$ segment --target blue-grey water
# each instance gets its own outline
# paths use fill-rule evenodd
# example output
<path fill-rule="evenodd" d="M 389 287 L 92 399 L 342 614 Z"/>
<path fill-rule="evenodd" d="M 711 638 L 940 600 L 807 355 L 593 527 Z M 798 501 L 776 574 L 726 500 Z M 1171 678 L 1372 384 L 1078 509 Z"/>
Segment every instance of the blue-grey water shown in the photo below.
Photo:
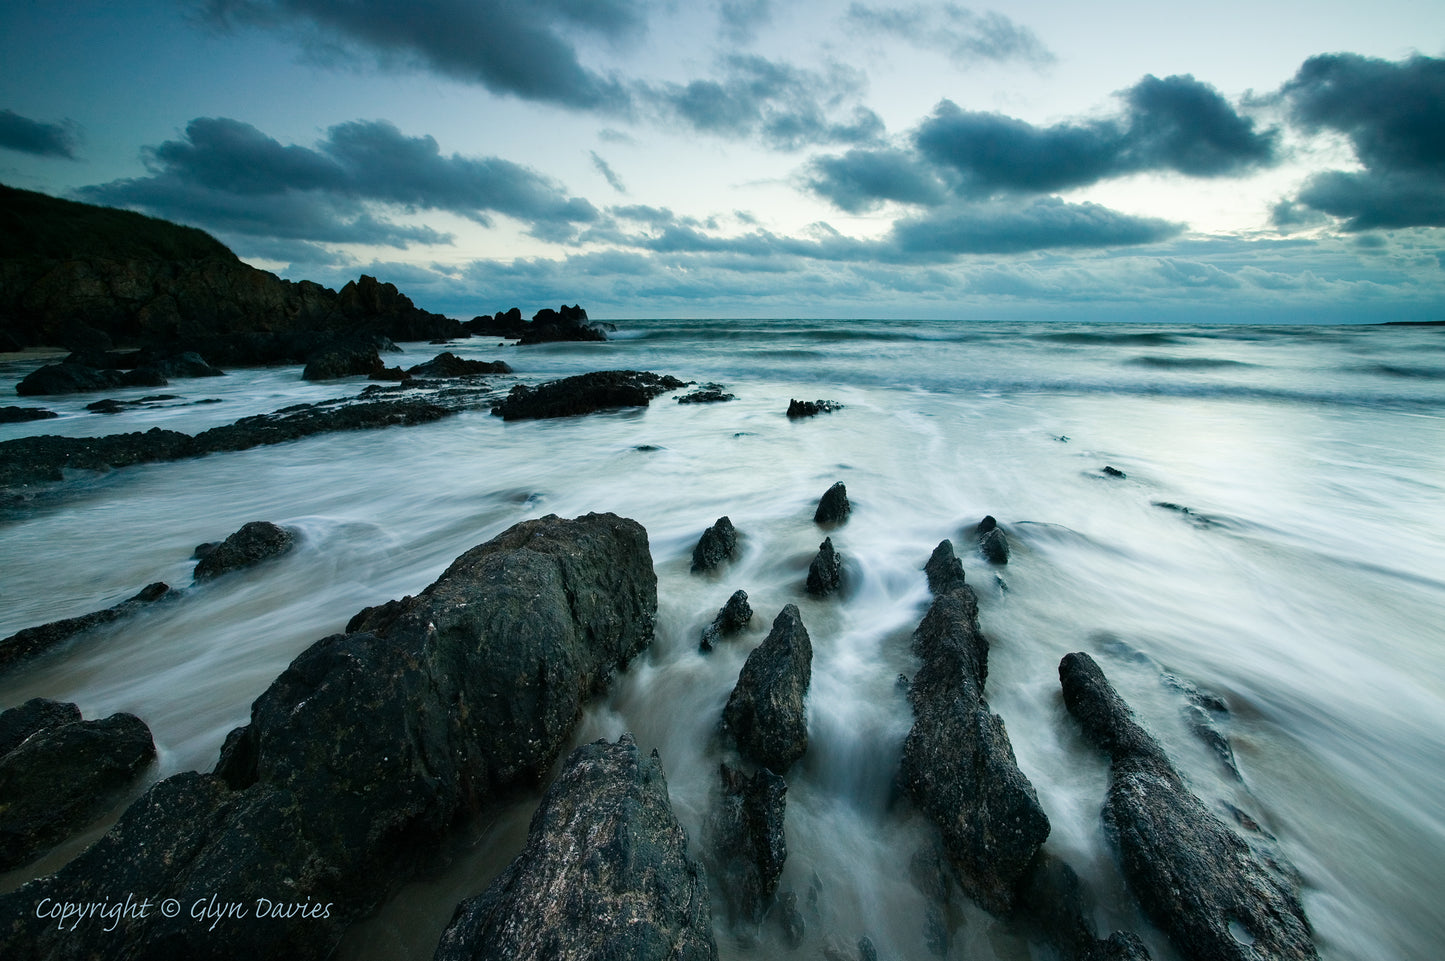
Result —
<path fill-rule="evenodd" d="M 511 424 L 478 410 L 422 427 L 319 436 L 278 446 L 75 478 L 70 494 L 0 515 L 0 634 L 114 604 L 153 580 L 189 586 L 192 549 L 260 518 L 299 528 L 303 546 L 283 560 L 212 582 L 121 624 L 90 634 L 22 674 L 0 679 L 0 708 L 40 695 L 77 701 L 87 717 L 132 710 L 152 726 L 161 755 L 153 777 L 212 766 L 224 736 L 292 657 L 364 607 L 426 587 L 455 556 L 526 517 L 614 510 L 646 525 L 659 578 L 660 616 L 655 644 L 584 714 L 575 742 L 630 732 L 662 756 L 674 806 L 696 849 L 717 784 L 717 719 L 744 659 L 785 603 L 798 603 L 814 644 L 808 754 L 789 776 L 785 888 L 799 893 L 808 924 L 803 959 L 872 939 L 881 958 L 931 958 L 909 860 L 931 831 L 892 787 L 912 712 L 895 678 L 917 669 L 907 643 L 929 600 L 920 567 L 941 538 L 955 539 L 992 645 L 987 695 L 1054 826 L 1047 847 L 1071 863 L 1095 891 L 1100 929 L 1136 929 L 1160 959 L 1176 957 L 1127 898 L 1099 823 L 1108 770 L 1063 708 L 1055 670 L 1063 653 L 1090 650 L 1208 804 L 1234 803 L 1259 817 L 1297 867 L 1322 957 L 1334 961 L 1410 961 L 1438 956 L 1445 934 L 1445 390 L 1445 328 L 1420 327 L 1236 327 L 783 321 L 625 321 L 609 343 L 509 347 L 478 338 L 451 347 L 463 356 L 508 360 L 517 374 L 492 380 L 498 389 L 591 370 L 625 367 L 726 384 L 736 401 L 693 407 L 662 396 L 646 410 Z M 343 942 L 344 958 L 428 958 L 458 899 L 481 890 L 519 848 L 535 798 L 525 798 L 478 823 L 447 866 L 412 884 Z M 46 399 L 60 419 L 0 427 L 0 439 L 39 433 L 102 434 L 160 426 L 191 432 L 301 402 L 359 393 L 364 380 L 306 384 L 293 367 L 172 383 L 177 400 L 110 417 L 83 411 L 94 397 Z M 837 479 L 846 482 L 855 513 L 833 536 L 851 583 L 845 597 L 814 601 L 802 591 L 807 565 L 823 536 L 810 517 L 819 496 Z M 1160 682 L 1164 671 L 1225 697 L 1241 785 L 1190 731 L 1179 690 Z M 951 914 L 952 958 L 1047 958 L 1006 924 L 968 906 Z M 742 556 L 715 576 L 689 574 L 690 551 L 703 529 L 726 513 L 742 532 Z M 696 650 L 701 629 L 735 588 L 747 589 L 756 615 L 749 633 L 706 656 Z M 717 926 L 724 959 L 790 956 L 772 922 L 751 934 Z M 991 568 L 972 552 L 967 530 L 987 513 L 1001 520 L 1015 548 L 1007 567 Z M 797 422 L 783 416 L 791 397 L 842 401 L 844 410 Z M 52 870 L 104 825 L 2 883 Z M 6 393 L 37 361 L 0 364 L 0 393 Z M 390 363 L 415 364 L 442 349 L 415 343 Z"/>

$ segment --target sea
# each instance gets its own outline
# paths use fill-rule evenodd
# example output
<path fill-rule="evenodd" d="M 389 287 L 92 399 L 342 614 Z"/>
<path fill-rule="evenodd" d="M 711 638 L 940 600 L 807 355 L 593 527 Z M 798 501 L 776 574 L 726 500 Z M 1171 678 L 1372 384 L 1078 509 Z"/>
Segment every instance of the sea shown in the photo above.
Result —
<path fill-rule="evenodd" d="M 87 634 L 26 670 L 0 678 L 0 708 L 38 695 L 77 702 L 87 718 L 132 711 L 151 725 L 160 756 L 148 779 L 212 767 L 227 731 L 247 721 L 251 703 L 298 653 L 365 607 L 422 590 L 459 554 L 527 518 L 610 510 L 645 525 L 659 582 L 656 639 L 581 715 L 572 744 L 629 733 L 661 756 L 674 809 L 700 858 L 727 748 L 717 729 L 744 659 L 786 603 L 798 604 L 813 645 L 808 754 L 788 773 L 784 891 L 795 893 L 807 927 L 802 947 L 789 951 L 776 912 L 757 926 L 729 925 L 714 890 L 715 927 L 722 959 L 856 957 L 866 937 L 882 960 L 936 958 L 914 861 L 936 835 L 896 786 L 901 747 L 913 721 L 905 681 L 919 668 L 909 641 L 930 600 L 921 567 L 945 537 L 961 555 L 991 647 L 986 696 L 1052 824 L 1046 849 L 1071 864 L 1090 891 L 1099 934 L 1131 929 L 1164 961 L 1179 957 L 1128 894 L 1100 818 L 1109 769 L 1063 706 L 1056 666 L 1067 652 L 1089 651 L 1211 810 L 1243 809 L 1268 831 L 1297 870 L 1320 956 L 1328 961 L 1416 961 L 1438 957 L 1445 937 L 1445 327 L 1426 326 L 1232 326 L 778 319 L 617 321 L 609 342 L 516 347 L 488 338 L 404 346 L 387 364 L 418 364 L 440 351 L 512 364 L 516 374 L 489 379 L 497 391 L 595 370 L 633 368 L 726 387 L 731 402 L 689 405 L 663 394 L 648 407 L 555 420 L 506 422 L 479 408 L 424 426 L 323 435 L 275 446 L 73 477 L 62 491 L 0 512 L 0 634 L 110 606 L 158 579 L 185 592 L 132 618 Z M 458 901 L 481 891 L 520 849 L 539 790 L 485 812 L 432 871 L 404 883 L 378 913 L 349 930 L 340 959 L 429 958 Z M 96 396 L 14 399 L 57 411 L 59 419 L 0 427 L 0 439 L 44 433 L 94 435 L 160 427 L 191 432 L 297 404 L 359 394 L 365 379 L 306 383 L 295 366 L 172 382 L 167 399 L 108 416 L 84 410 Z M 258 519 L 299 530 L 301 547 L 280 560 L 192 587 L 193 550 Z M 1054 956 L 1022 928 L 981 911 L 955 890 L 945 917 L 949 959 L 1046 959 Z M 703 530 L 726 514 L 741 533 L 738 557 L 712 574 L 690 573 L 691 552 Z M 701 653 L 699 634 L 736 589 L 746 590 L 756 616 L 743 634 Z M 1237 776 L 1191 727 L 1189 690 L 1214 693 L 1228 708 L 1213 719 L 1232 747 Z M 826 533 L 844 558 L 843 593 L 817 600 L 803 590 L 808 567 Z M 54 870 L 105 829 L 105 821 L 25 869 L 0 876 L 0 890 Z M 845 525 L 825 533 L 812 520 L 819 496 L 841 480 L 854 508 Z M 974 525 L 995 516 L 1013 548 L 1006 566 L 978 555 Z M 842 409 L 803 420 L 785 416 L 791 399 L 838 401 Z M 10 391 L 38 360 L 0 363 L 0 395 Z M 124 401 L 158 393 L 150 387 L 109 394 Z"/>

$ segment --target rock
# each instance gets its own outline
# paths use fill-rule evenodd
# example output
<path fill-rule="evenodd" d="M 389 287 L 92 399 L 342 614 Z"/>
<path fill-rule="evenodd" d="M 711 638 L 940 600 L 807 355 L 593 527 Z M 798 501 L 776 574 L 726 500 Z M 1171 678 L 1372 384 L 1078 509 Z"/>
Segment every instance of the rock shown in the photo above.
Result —
<path fill-rule="evenodd" d="M 1095 910 L 1081 880 L 1067 863 L 1047 852 L 1040 852 L 1021 887 L 1017 916 L 1033 925 L 1055 949 L 1063 961 L 1148 961 L 1150 954 L 1140 940 L 1133 933 L 1115 932 L 1107 939 L 1099 939 L 1093 919 Z"/>
<path fill-rule="evenodd" d="M 0 759 L 0 872 L 20 867 L 85 826 L 108 809 L 118 792 L 131 783 L 155 758 L 155 748 L 148 727 L 135 715 L 120 713 L 100 721 L 75 721 L 39 730 Z"/>
<path fill-rule="evenodd" d="M 110 415 L 115 414 L 119 414 L 127 409 L 128 405 L 122 402 L 112 399 L 106 399 L 86 405 L 85 409 L 90 412 Z"/>
<path fill-rule="evenodd" d="M 726 392 L 723 384 L 709 383 L 690 393 L 676 399 L 679 404 L 698 404 L 727 402 L 735 399 L 735 395 Z"/>
<path fill-rule="evenodd" d="M 169 593 L 169 587 L 161 582 L 155 582 L 142 589 L 139 593 L 125 601 L 106 609 L 29 628 L 24 629 L 0 641 L 0 675 L 71 638 L 97 627 L 134 614 L 143 606 L 152 603 Z"/>
<path fill-rule="evenodd" d="M 978 524 L 975 530 L 980 553 L 990 564 L 1004 565 L 1008 563 L 1010 550 L 1008 539 L 993 517 L 989 514 Z"/>
<path fill-rule="evenodd" d="M 520 345 L 565 341 L 607 341 L 605 333 L 594 325 L 588 324 L 586 311 L 577 305 L 570 307 L 563 305 L 556 312 L 546 307 L 534 315 L 531 324 L 520 332 Z"/>
<path fill-rule="evenodd" d="M 822 496 L 815 511 L 814 520 L 818 525 L 839 525 L 847 519 L 851 512 L 851 505 L 847 495 L 846 485 L 842 482 L 836 482 Z"/>
<path fill-rule="evenodd" d="M 81 720 L 81 712 L 75 704 L 38 697 L 29 700 L 17 707 L 0 712 L 0 759 L 8 754 L 34 734 L 65 724 Z"/>
<path fill-rule="evenodd" d="M 712 853 L 715 877 L 726 898 L 730 917 L 751 924 L 760 923 L 773 901 L 787 855 L 783 828 L 787 789 L 784 779 L 766 768 L 759 769 L 751 778 L 727 763 L 720 765 L 722 797 L 708 824 L 709 846 Z"/>
<path fill-rule="evenodd" d="M 206 580 L 283 555 L 295 547 L 296 535 L 291 531 L 268 521 L 255 521 L 248 523 L 206 553 L 197 563 L 194 574 L 196 581 Z"/>
<path fill-rule="evenodd" d="M 576 748 L 533 815 L 524 849 L 481 895 L 462 902 L 440 940 L 433 961 L 537 961 L 566 958 L 627 959 L 631 961 L 717 961 L 707 884 L 701 867 L 687 854 L 687 836 L 672 812 L 661 764 L 656 752 L 643 757 L 629 734 L 612 744 L 602 741 Z"/>
<path fill-rule="evenodd" d="M 723 515 L 711 526 L 704 531 L 693 551 L 691 571 L 695 573 L 711 571 L 724 561 L 733 559 L 736 555 L 737 543 L 737 532 L 729 517 Z"/>
<path fill-rule="evenodd" d="M 549 418 L 581 415 L 609 409 L 647 406 L 652 398 L 685 385 L 675 378 L 652 373 L 624 370 L 595 372 L 566 378 L 532 387 L 515 385 L 507 397 L 493 408 L 494 414 L 508 420 Z"/>
<path fill-rule="evenodd" d="M 334 379 L 351 376 L 365 376 L 381 374 L 386 368 L 374 344 L 358 340 L 333 342 L 316 350 L 309 355 L 301 378 L 310 381 Z"/>
<path fill-rule="evenodd" d="M 59 415 L 55 412 L 40 408 L 13 406 L 2 406 L 0 410 L 0 423 L 17 423 L 45 419 L 56 419 Z"/>
<path fill-rule="evenodd" d="M 132 387 L 167 386 L 168 380 L 158 372 L 148 367 L 130 371 L 102 370 L 69 363 L 62 363 L 43 366 L 22 379 L 15 389 L 20 396 L 59 395 Z"/>
<path fill-rule="evenodd" d="M 433 584 L 409 600 L 364 612 L 354 632 L 326 637 L 301 653 L 252 706 L 250 723 L 228 735 L 213 775 L 185 773 L 161 781 L 127 809 L 110 832 L 56 873 L 0 897 L 0 957 L 80 956 L 104 959 L 159 958 L 226 959 L 236 957 L 318 959 L 330 956 L 347 924 L 370 913 L 423 866 L 434 864 L 458 825 L 544 775 L 560 753 L 587 698 L 651 642 L 656 610 L 656 584 L 646 532 L 635 522 L 604 513 L 568 520 L 552 516 L 524 522 L 460 556 Z M 258 898 L 307 907 L 286 917 L 223 919 L 213 931 L 184 914 L 170 921 L 158 915 L 107 933 L 98 925 L 58 932 L 54 920 L 33 917 L 41 897 L 88 903 L 118 891 L 144 892 L 156 904 L 170 897 L 187 906 L 212 897 L 254 906 Z"/>
<path fill-rule="evenodd" d="M 936 548 L 924 568 L 930 592 L 935 596 L 945 594 L 965 584 L 965 572 L 950 540 L 945 539 Z"/>
<path fill-rule="evenodd" d="M 767 638 L 749 654 L 724 710 L 724 729 L 732 735 L 745 759 L 782 774 L 806 752 L 808 740 L 805 702 L 811 678 L 811 642 L 797 607 L 789 603 L 778 615 Z"/>
<path fill-rule="evenodd" d="M 811 417 L 823 413 L 827 413 L 842 409 L 844 405 L 836 401 L 828 400 L 800 401 L 796 399 L 790 399 L 787 415 L 790 419 L 795 419 Z"/>
<path fill-rule="evenodd" d="M 493 362 L 469 360 L 461 358 L 450 352 L 442 352 L 430 361 L 412 367 L 406 371 L 406 376 L 428 378 L 443 378 L 466 377 L 488 374 L 508 374 L 513 372 L 511 367 L 504 362 L 498 361 Z"/>
<path fill-rule="evenodd" d="M 821 545 L 818 553 L 810 565 L 806 585 L 806 589 L 809 594 L 818 597 L 824 597 L 832 594 L 840 589 L 842 582 L 842 567 L 840 558 L 833 546 L 830 538 L 825 538 Z"/>
<path fill-rule="evenodd" d="M 1106 476 L 1117 479 L 1124 479 L 1128 477 L 1126 473 L 1111 466 L 1106 465 L 1102 469 L 1102 473 Z"/>
<path fill-rule="evenodd" d="M 748 595 L 741 589 L 734 592 L 715 617 L 711 624 L 704 630 L 700 644 L 700 649 L 705 652 L 710 651 L 722 637 L 731 635 L 743 630 L 750 621 L 753 613 L 748 601 Z"/>
<path fill-rule="evenodd" d="M 211 377 L 224 376 L 226 372 L 209 364 L 198 354 L 192 351 L 186 351 L 149 360 L 145 366 L 159 372 L 163 377 L 186 378 Z"/>
<path fill-rule="evenodd" d="M 865 936 L 859 938 L 857 945 L 859 954 L 859 961 L 878 961 L 878 954 L 875 946 L 869 937 Z"/>
<path fill-rule="evenodd" d="M 913 636 L 913 651 L 924 661 L 908 690 L 915 720 L 904 744 L 900 773 L 901 784 L 919 808 L 940 827 L 945 853 L 965 891 L 986 909 L 1001 916 L 1011 912 L 1030 864 L 1049 833 L 1049 823 L 1026 776 L 1019 770 L 1002 719 L 990 712 L 985 697 L 988 643 L 978 629 L 977 602 L 972 589 L 945 576 L 937 583 L 949 589 L 937 595 Z M 933 556 L 946 558 L 952 551 L 940 544 Z"/>
<path fill-rule="evenodd" d="M 1160 745 L 1137 723 L 1094 660 L 1082 652 L 1065 656 L 1058 667 L 1066 706 L 1080 724 L 1087 738 L 1111 757 L 1111 781 L 1104 809 L 1105 830 L 1117 847 L 1124 877 L 1149 918 L 1167 933 L 1185 961 L 1244 961 L 1262 957 L 1287 961 L 1318 958 L 1292 870 L 1282 869 L 1274 859 L 1257 856 L 1243 838 L 1207 809 L 1185 785 Z"/>
<path fill-rule="evenodd" d="M 797 905 L 797 895 L 790 890 L 777 895 L 777 912 L 784 936 L 784 942 L 790 950 L 796 950 L 803 942 L 806 932 L 806 921 Z"/>

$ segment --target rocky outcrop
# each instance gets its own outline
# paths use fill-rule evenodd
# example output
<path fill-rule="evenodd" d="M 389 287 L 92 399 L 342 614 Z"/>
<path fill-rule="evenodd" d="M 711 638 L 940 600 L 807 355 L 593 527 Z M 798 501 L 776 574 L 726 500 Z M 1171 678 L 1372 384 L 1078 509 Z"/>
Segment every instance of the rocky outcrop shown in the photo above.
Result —
<path fill-rule="evenodd" d="M 588 373 L 541 384 L 535 387 L 515 385 L 506 398 L 493 407 L 493 413 L 507 420 L 551 418 L 582 415 L 610 409 L 647 406 L 653 398 L 665 392 L 683 387 L 684 383 L 673 377 L 647 372 L 621 370 Z"/>
<path fill-rule="evenodd" d="M 790 399 L 787 415 L 790 419 L 808 418 L 823 413 L 827 413 L 842 409 L 844 405 L 836 401 L 826 400 L 801 401 L 796 399 Z"/>
<path fill-rule="evenodd" d="M 536 313 L 530 322 L 524 321 L 520 309 L 514 307 L 504 313 L 500 311 L 491 317 L 477 316 L 464 326 L 470 333 L 516 339 L 522 345 L 564 341 L 606 341 L 606 335 L 599 325 L 589 323 L 586 311 L 577 305 L 563 305 L 558 309 L 544 308 Z"/>
<path fill-rule="evenodd" d="M 194 577 L 197 581 L 208 580 L 232 571 L 242 569 L 285 554 L 295 546 L 296 536 L 294 532 L 267 521 L 254 521 L 248 523 L 221 542 L 204 551 L 195 568 Z"/>
<path fill-rule="evenodd" d="M 0 641 L 0 675 L 70 639 L 102 625 L 130 616 L 169 593 L 170 588 L 161 581 L 149 585 L 129 599 L 105 609 L 24 629 Z"/>
<path fill-rule="evenodd" d="M 827 526 L 842 524 L 851 514 L 851 504 L 847 495 L 846 485 L 842 482 L 836 482 L 822 495 L 815 511 L 814 519 L 817 524 Z"/>
<path fill-rule="evenodd" d="M 783 830 L 787 790 L 785 779 L 764 767 L 750 777 L 734 766 L 724 763 L 720 767 L 722 793 L 719 804 L 709 818 L 707 834 L 715 879 L 727 902 L 728 914 L 733 920 L 753 924 L 759 924 L 773 902 L 787 855 L 786 841 Z"/>
<path fill-rule="evenodd" d="M 1244 961 L 1259 958 L 1299 961 L 1318 957 L 1298 893 L 1295 872 L 1273 858 L 1259 856 L 1244 839 L 1218 818 L 1186 787 L 1161 746 L 1134 719 L 1132 713 L 1089 654 L 1075 653 L 1063 657 L 1059 669 L 1065 704 L 1089 740 L 1110 756 L 1112 778 L 1104 809 L 1105 830 L 1116 845 L 1124 877 L 1149 918 L 1169 935 L 1175 947 L 1187 961 Z"/>
<path fill-rule="evenodd" d="M 736 399 L 734 394 L 726 392 L 724 385 L 715 383 L 709 383 L 701 386 L 697 389 L 677 399 L 678 404 L 706 404 L 727 402 Z"/>
<path fill-rule="evenodd" d="M 915 719 L 904 746 L 900 775 L 903 786 L 916 805 L 940 827 L 944 850 L 963 889 L 986 909 L 1004 915 L 1014 909 L 1019 887 L 1049 831 L 1049 823 L 1026 776 L 1019 770 L 1002 719 L 990 712 L 985 696 L 988 644 L 978 628 L 976 597 L 961 577 L 940 576 L 937 583 L 948 590 L 938 593 L 913 636 L 913 649 L 923 662 L 908 691 Z M 939 545 L 934 558 L 952 556 L 952 546 Z M 935 568 L 950 567 L 944 559 Z"/>
<path fill-rule="evenodd" d="M 704 629 L 699 647 L 702 652 L 709 652 L 723 637 L 738 633 L 745 628 L 752 618 L 753 612 L 748 602 L 748 594 L 740 589 L 733 593 L 708 627 Z"/>
<path fill-rule="evenodd" d="M 965 585 L 966 576 L 960 560 L 955 553 L 951 541 L 946 539 L 936 547 L 924 569 L 930 593 L 936 596 L 947 594 L 957 588 Z"/>
<path fill-rule="evenodd" d="M 1010 549 L 1008 539 L 993 516 L 989 515 L 984 517 L 975 530 L 980 553 L 989 563 L 997 565 L 1006 565 L 1009 559 Z"/>
<path fill-rule="evenodd" d="M 59 415 L 52 411 L 40 408 L 13 406 L 2 406 L 0 410 L 0 424 L 27 422 L 37 420 L 57 418 Z"/>
<path fill-rule="evenodd" d="M 360 612 L 348 633 L 329 636 L 303 651 L 252 706 L 250 723 L 228 735 L 214 774 L 180 774 L 159 782 L 125 812 L 111 831 L 57 873 L 0 898 L 0 957 L 60 954 L 98 958 L 320 958 L 330 955 L 346 924 L 370 912 L 441 850 L 452 829 L 509 791 L 537 782 L 555 761 L 586 699 L 651 642 L 656 608 L 656 585 L 646 533 L 637 523 L 607 513 L 568 520 L 552 516 L 524 522 L 462 555 L 421 594 Z M 253 908 L 260 898 L 287 908 L 281 916 L 226 918 L 210 930 L 185 914 L 172 920 L 153 914 L 142 924 L 57 931 L 54 922 L 34 917 L 40 898 L 95 902 L 121 891 L 145 892 L 155 903 L 171 897 L 187 907 L 212 897 Z"/>
<path fill-rule="evenodd" d="M 831 538 L 827 538 L 821 543 L 818 553 L 810 564 L 806 585 L 806 589 L 809 594 L 816 597 L 825 597 L 837 592 L 842 587 L 842 565 L 841 560 L 832 543 Z"/>
<path fill-rule="evenodd" d="M 133 387 L 155 387 L 168 385 L 167 378 L 154 368 L 141 368 L 125 371 L 109 369 L 98 369 L 68 362 L 43 366 L 29 374 L 16 385 L 16 392 L 21 396 L 40 396 L 72 394 Z"/>
<path fill-rule="evenodd" d="M 744 758 L 779 774 L 785 773 L 806 751 L 808 742 L 806 700 L 811 678 L 812 645 L 796 605 L 788 604 L 777 616 L 766 639 L 749 654 L 723 712 L 723 729 L 732 736 Z"/>
<path fill-rule="evenodd" d="M 716 569 L 723 561 L 735 558 L 737 547 L 737 532 L 729 517 L 723 516 L 704 531 L 694 549 L 692 555 L 691 572 L 696 573 L 706 572 Z"/>
<path fill-rule="evenodd" d="M 434 961 L 542 961 L 546 959 L 612 958 L 633 961 L 714 961 L 717 957 L 706 881 L 700 866 L 687 854 L 687 835 L 673 815 L 660 759 L 655 751 L 644 757 L 629 734 L 613 745 L 601 740 L 575 749 L 533 815 L 524 849 L 483 894 L 462 903 L 442 936 Z"/>
<path fill-rule="evenodd" d="M 464 359 L 448 351 L 437 354 L 431 361 L 411 367 L 405 372 L 406 376 L 420 378 L 452 378 L 494 374 L 512 374 L 512 368 L 504 362 L 498 361 L 490 362 Z"/>
<path fill-rule="evenodd" d="M 0 491 L 61 481 L 65 469 L 102 471 L 144 463 L 162 462 L 289 441 L 324 432 L 413 425 L 433 422 L 456 412 L 431 402 L 399 400 L 348 404 L 320 403 L 244 418 L 233 424 L 210 429 L 194 436 L 153 427 L 150 431 L 92 437 L 36 436 L 0 442 Z"/>
<path fill-rule="evenodd" d="M 0 871 L 10 870 L 29 862 L 99 817 L 156 757 L 155 748 L 148 727 L 135 715 L 119 713 L 103 720 L 82 721 L 74 709 L 75 720 L 41 727 L 0 758 Z"/>

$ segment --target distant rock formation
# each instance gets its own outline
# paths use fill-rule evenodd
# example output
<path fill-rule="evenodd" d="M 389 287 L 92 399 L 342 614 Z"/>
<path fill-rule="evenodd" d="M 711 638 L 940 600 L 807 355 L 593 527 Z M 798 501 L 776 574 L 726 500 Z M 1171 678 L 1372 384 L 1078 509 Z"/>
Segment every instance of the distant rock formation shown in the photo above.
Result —
<path fill-rule="evenodd" d="M 558 309 L 545 308 L 537 312 L 530 322 L 523 321 L 520 308 L 513 307 L 505 313 L 499 312 L 492 317 L 478 316 L 464 324 L 467 331 L 473 334 L 517 339 L 521 345 L 566 341 L 604 341 L 608 338 L 599 325 L 588 322 L 586 311 L 578 305 L 568 306 L 564 304 Z"/>
<path fill-rule="evenodd" d="M 808 418 L 823 413 L 827 413 L 842 409 L 844 405 L 836 401 L 822 399 L 810 401 L 802 401 L 795 399 L 790 399 L 787 415 L 790 419 Z"/>

